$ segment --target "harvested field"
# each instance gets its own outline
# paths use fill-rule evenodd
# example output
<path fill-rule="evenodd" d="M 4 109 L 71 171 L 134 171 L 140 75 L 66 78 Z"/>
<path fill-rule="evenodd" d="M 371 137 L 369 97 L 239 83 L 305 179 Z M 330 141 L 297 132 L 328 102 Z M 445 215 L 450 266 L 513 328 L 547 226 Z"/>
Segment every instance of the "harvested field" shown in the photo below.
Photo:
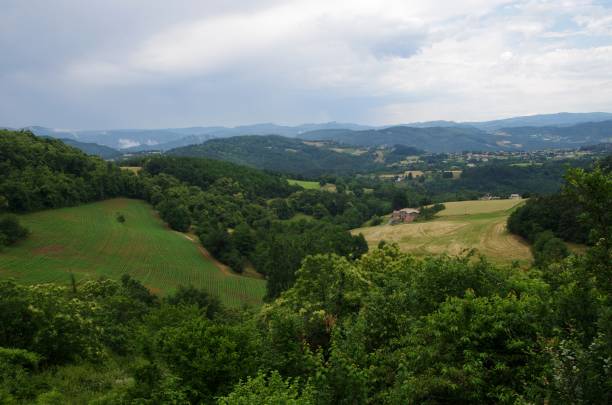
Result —
<path fill-rule="evenodd" d="M 492 201 L 470 201 L 445 203 L 447 208 L 439 213 L 439 218 L 432 221 L 395 225 L 382 225 L 356 229 L 351 232 L 355 234 L 362 233 L 371 247 L 375 247 L 381 240 L 397 243 L 401 250 L 420 256 L 435 254 L 444 254 L 456 255 L 466 250 L 474 248 L 492 262 L 499 263 L 509 263 L 516 260 L 523 264 L 531 262 L 531 253 L 528 245 L 520 238 L 509 233 L 506 229 L 506 219 L 511 212 L 522 200 L 494 200 Z"/>

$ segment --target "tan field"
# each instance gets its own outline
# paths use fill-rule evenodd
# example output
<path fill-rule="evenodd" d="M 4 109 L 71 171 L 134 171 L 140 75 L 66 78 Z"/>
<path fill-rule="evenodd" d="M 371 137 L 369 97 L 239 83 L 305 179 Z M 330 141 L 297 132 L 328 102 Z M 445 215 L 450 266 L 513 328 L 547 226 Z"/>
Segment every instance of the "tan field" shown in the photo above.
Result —
<path fill-rule="evenodd" d="M 445 216 L 468 215 L 506 211 L 511 209 L 525 201 L 524 199 L 505 199 L 503 200 L 469 201 L 461 201 L 444 203 L 446 209 L 438 213 L 440 217 Z"/>
<path fill-rule="evenodd" d="M 375 247 L 381 240 L 397 243 L 402 251 L 410 252 L 418 256 L 434 254 L 443 254 L 456 255 L 473 248 L 494 263 L 510 263 L 516 260 L 523 264 L 529 263 L 532 258 L 529 246 L 520 238 L 507 232 L 506 227 L 507 218 L 514 208 L 524 200 L 494 200 L 492 201 L 470 201 L 445 203 L 447 208 L 438 214 L 439 218 L 431 221 L 397 225 L 383 225 L 361 228 L 353 230 L 354 234 L 362 233 L 371 247 Z"/>

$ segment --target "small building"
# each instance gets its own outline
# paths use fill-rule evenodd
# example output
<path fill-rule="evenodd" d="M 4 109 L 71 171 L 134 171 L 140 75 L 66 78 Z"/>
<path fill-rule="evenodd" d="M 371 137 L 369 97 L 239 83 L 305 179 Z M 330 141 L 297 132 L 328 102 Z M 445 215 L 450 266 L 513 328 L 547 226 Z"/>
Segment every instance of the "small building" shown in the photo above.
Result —
<path fill-rule="evenodd" d="M 498 200 L 502 199 L 498 196 L 493 196 L 490 194 L 486 194 L 486 195 L 479 198 L 479 200 L 486 200 L 484 201 L 493 200 Z"/>
<path fill-rule="evenodd" d="M 409 223 L 413 221 L 419 215 L 420 211 L 419 209 L 411 208 L 405 208 L 393 211 L 391 215 L 390 223 L 392 224 L 405 223 Z"/>
<path fill-rule="evenodd" d="M 520 194 L 511 194 L 509 198 L 510 199 L 521 199 L 521 198 Z"/>

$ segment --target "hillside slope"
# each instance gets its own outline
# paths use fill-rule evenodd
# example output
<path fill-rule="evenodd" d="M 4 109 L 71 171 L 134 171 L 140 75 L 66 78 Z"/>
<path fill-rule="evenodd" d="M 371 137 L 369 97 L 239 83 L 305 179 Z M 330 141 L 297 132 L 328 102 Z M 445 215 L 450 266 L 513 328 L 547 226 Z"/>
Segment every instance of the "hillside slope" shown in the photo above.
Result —
<path fill-rule="evenodd" d="M 445 203 L 446 209 L 437 214 L 439 218 L 432 221 L 395 225 L 382 225 L 356 229 L 351 232 L 355 234 L 362 233 L 370 246 L 375 246 L 382 240 L 389 242 L 397 243 L 402 251 L 409 252 L 419 256 L 423 256 L 443 254 L 456 255 L 473 248 L 478 252 L 494 263 L 509 263 L 516 260 L 526 265 L 531 259 L 530 247 L 520 238 L 509 233 L 506 228 L 506 222 L 509 215 L 523 200 L 494 200 L 492 201 L 466 201 Z"/>
<path fill-rule="evenodd" d="M 90 143 L 80 142 L 72 139 L 62 138 L 61 141 L 68 145 L 78 149 L 87 154 L 97 156 L 103 159 L 112 159 L 118 157 L 122 155 L 122 153 L 115 149 L 107 146 L 101 145 L 94 143 Z"/>
<path fill-rule="evenodd" d="M 119 278 L 124 274 L 128 274 L 142 282 L 153 291 L 163 294 L 171 293 L 180 285 L 194 285 L 218 296 L 226 305 L 259 304 L 265 292 L 265 281 L 223 272 L 205 255 L 198 243 L 188 239 L 186 235 L 170 230 L 159 220 L 151 207 L 143 201 L 119 198 L 75 207 L 43 211 L 21 216 L 22 223 L 32 231 L 27 239 L 0 253 L 0 278 L 12 277 L 25 283 L 57 282 L 63 284 L 69 283 L 69 274 L 73 273 L 78 280 L 102 277 Z M 127 221 L 120 223 L 116 220 L 116 212 L 121 212 Z"/>
<path fill-rule="evenodd" d="M 370 170 L 378 166 L 369 154 L 357 155 L 339 152 L 327 148 L 305 144 L 302 140 L 274 135 L 266 136 L 242 136 L 220 139 L 214 139 L 199 145 L 195 145 L 174 149 L 168 152 L 169 155 L 194 157 L 204 157 L 228 161 L 233 163 L 247 165 L 261 169 L 278 172 L 314 176 L 326 173 L 344 174 Z"/>
<path fill-rule="evenodd" d="M 609 142 L 612 142 L 612 120 L 607 121 L 583 123 L 564 127 L 551 126 L 537 127 L 533 126 L 521 127 L 503 128 L 495 133 L 505 138 L 510 138 L 512 142 L 521 144 L 528 149 L 534 149 L 551 147 L 566 148 L 576 148 L 585 145 L 592 145 Z"/>

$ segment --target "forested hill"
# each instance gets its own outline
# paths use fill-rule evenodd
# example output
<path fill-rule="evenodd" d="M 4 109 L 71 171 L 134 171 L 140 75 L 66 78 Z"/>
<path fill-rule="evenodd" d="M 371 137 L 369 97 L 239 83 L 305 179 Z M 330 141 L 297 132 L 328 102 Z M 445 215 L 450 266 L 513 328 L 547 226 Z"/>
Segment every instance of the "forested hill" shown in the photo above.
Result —
<path fill-rule="evenodd" d="M 285 178 L 269 174 L 259 170 L 226 162 L 210 159 L 177 157 L 173 156 L 157 156 L 142 159 L 143 170 L 150 175 L 166 174 L 189 184 L 206 189 L 213 186 L 221 189 L 225 188 L 226 194 L 231 195 L 234 191 L 264 198 L 285 197 L 300 188 L 295 186 L 290 186 Z"/>
<path fill-rule="evenodd" d="M 118 157 L 123 154 L 117 150 L 110 147 L 93 143 L 80 142 L 72 139 L 62 138 L 64 139 L 59 139 L 64 143 L 78 149 L 86 153 L 86 154 L 98 156 L 104 159 L 112 159 Z"/>
<path fill-rule="evenodd" d="M 514 127 L 498 129 L 487 132 L 467 125 L 463 126 L 428 127 L 422 128 L 399 126 L 376 130 L 354 131 L 341 129 L 314 131 L 303 134 L 302 138 L 309 140 L 330 140 L 351 145 L 374 146 L 399 144 L 417 147 L 432 152 L 490 151 L 507 150 L 526 150 L 576 148 L 581 146 L 608 142 L 612 140 L 612 121 L 582 123 L 569 126 L 542 126 Z"/>
<path fill-rule="evenodd" d="M 563 147 L 574 148 L 585 145 L 592 145 L 609 142 L 612 142 L 612 120 L 607 121 L 582 123 L 575 125 L 563 127 L 549 126 L 543 127 L 527 126 L 523 127 L 501 128 L 498 133 L 512 138 L 513 142 L 517 142 L 522 144 L 529 149 L 542 148 L 548 145 L 553 144 Z"/>
<path fill-rule="evenodd" d="M 121 170 L 116 166 L 97 157 L 90 156 L 56 139 L 40 138 L 27 131 L 0 130 L 0 200 L 6 200 L 8 211 L 22 212 L 67 206 L 121 195 L 131 196 L 138 192 L 135 182 L 135 175 Z"/>
<path fill-rule="evenodd" d="M 266 136 L 240 136 L 229 138 L 210 140 L 202 144 L 188 146 L 171 150 L 168 154 L 177 156 L 204 157 L 212 158 L 250 166 L 265 170 L 309 176 L 318 176 L 326 173 L 345 174 L 371 170 L 379 166 L 369 153 L 359 155 L 334 151 L 328 145 L 320 146 L 309 145 L 298 139 L 272 135 Z"/>
<path fill-rule="evenodd" d="M 313 140 L 332 140 L 343 144 L 365 146 L 393 145 L 397 144 L 411 146 L 432 152 L 458 152 L 466 150 L 491 151 L 500 149 L 490 138 L 488 134 L 478 129 L 469 126 L 453 127 L 436 127 L 420 128 L 404 126 L 397 126 L 383 129 L 358 131 L 346 130 L 329 130 L 313 131 L 302 135 L 302 139 Z"/>

